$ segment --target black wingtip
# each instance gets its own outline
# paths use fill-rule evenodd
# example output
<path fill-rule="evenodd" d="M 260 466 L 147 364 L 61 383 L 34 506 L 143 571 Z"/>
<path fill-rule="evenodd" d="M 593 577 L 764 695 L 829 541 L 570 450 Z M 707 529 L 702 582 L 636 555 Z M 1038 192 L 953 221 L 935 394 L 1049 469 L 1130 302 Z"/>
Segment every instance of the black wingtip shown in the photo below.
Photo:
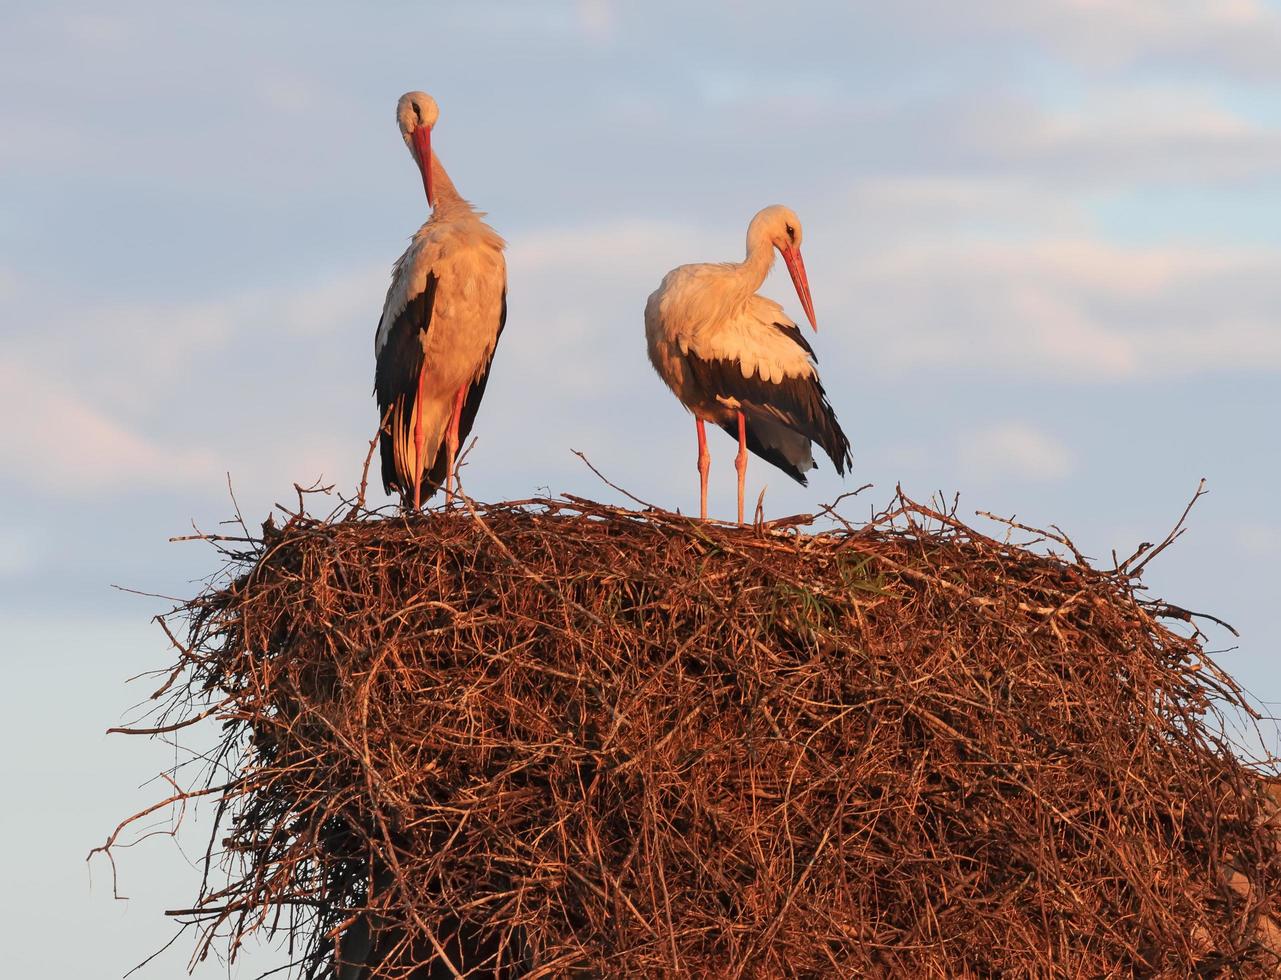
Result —
<path fill-rule="evenodd" d="M 804 487 L 808 487 L 808 480 L 804 472 L 777 447 L 765 445 L 754 428 L 753 419 L 747 418 L 745 428 L 746 444 L 749 451 L 777 468 Z M 733 439 L 738 440 L 737 424 L 727 423 L 720 427 Z"/>

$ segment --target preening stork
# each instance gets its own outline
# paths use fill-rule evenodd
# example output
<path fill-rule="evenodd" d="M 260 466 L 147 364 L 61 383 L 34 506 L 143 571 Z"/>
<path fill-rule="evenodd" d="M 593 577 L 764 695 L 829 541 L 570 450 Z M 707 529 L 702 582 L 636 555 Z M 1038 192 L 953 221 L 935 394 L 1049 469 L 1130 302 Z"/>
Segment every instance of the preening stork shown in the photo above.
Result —
<path fill-rule="evenodd" d="M 818 331 L 801 251 L 802 227 L 794 211 L 776 204 L 757 213 L 748 226 L 746 259 L 741 263 L 686 264 L 669 272 L 646 303 L 645 320 L 649 357 L 657 372 L 696 419 L 701 518 L 707 518 L 707 484 L 710 459 L 706 443 L 705 422 L 712 422 L 737 439 L 738 521 L 742 524 L 748 449 L 806 486 L 806 473 L 815 467 L 811 443 L 818 442 L 842 476 L 852 464 L 849 442 L 839 425 L 817 374 L 815 354 L 800 330 L 777 303 L 756 293 L 773 265 L 776 248 L 783 257 L 808 320 Z"/>
<path fill-rule="evenodd" d="M 439 114 L 435 101 L 424 92 L 403 94 L 397 105 L 397 121 L 403 138 L 421 172 L 431 214 L 393 267 L 391 282 L 375 338 L 375 391 L 380 417 L 386 420 L 380 438 L 382 476 L 385 492 L 398 491 L 405 505 L 417 509 L 444 482 L 447 495 L 452 492 L 458 448 L 470 431 L 487 382 L 494 351 L 506 319 L 505 242 L 459 194 L 431 147 L 431 135 Z"/>

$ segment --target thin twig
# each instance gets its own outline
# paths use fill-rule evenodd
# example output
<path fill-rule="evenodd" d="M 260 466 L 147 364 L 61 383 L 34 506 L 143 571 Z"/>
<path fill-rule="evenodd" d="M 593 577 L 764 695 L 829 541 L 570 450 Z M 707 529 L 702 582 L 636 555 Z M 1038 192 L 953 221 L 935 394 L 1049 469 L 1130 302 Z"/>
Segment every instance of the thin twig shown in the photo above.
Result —
<path fill-rule="evenodd" d="M 1137 579 L 1150 561 L 1162 552 L 1179 537 L 1185 532 L 1184 524 L 1191 510 L 1199 498 L 1206 493 L 1205 486 L 1206 481 L 1202 477 L 1193 496 L 1185 508 L 1175 526 L 1161 543 L 1151 550 L 1137 566 L 1130 570 L 1123 566 L 1120 571 Z"/>
<path fill-rule="evenodd" d="M 662 509 L 639 498 L 610 481 L 590 462 L 584 453 L 571 449 L 571 452 L 575 455 L 605 484 L 634 502 L 652 510 L 662 510 Z"/>

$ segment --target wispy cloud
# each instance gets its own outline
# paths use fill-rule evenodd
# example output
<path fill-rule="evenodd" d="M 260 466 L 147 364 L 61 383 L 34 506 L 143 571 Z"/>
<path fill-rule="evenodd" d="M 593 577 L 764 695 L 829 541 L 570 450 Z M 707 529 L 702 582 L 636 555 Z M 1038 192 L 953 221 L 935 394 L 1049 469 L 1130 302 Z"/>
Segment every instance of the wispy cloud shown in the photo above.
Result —
<path fill-rule="evenodd" d="M 8 525 L 0 526 L 0 579 L 30 573 L 38 567 L 40 550 L 37 536 L 30 526 Z"/>
<path fill-rule="evenodd" d="M 1054 436 L 1024 422 L 1012 421 L 995 424 L 963 434 L 958 439 L 956 450 L 962 472 L 970 479 L 979 483 L 994 483 L 1010 478 L 1038 482 L 1059 481 L 1072 474 L 1076 465 L 1075 455 Z"/>
<path fill-rule="evenodd" d="M 323 345 L 343 330 L 367 333 L 372 353 L 372 337 L 388 279 L 388 269 L 370 266 L 320 278 L 286 282 L 270 288 L 229 289 L 220 294 L 208 289 L 185 300 L 116 299 L 106 300 L 85 299 L 46 309 L 47 296 L 10 277 L 8 290 L 15 322 L 22 324 L 9 348 L 31 363 L 58 364 L 62 373 L 75 375 L 81 395 L 111 407 L 144 414 L 175 392 L 188 392 L 206 382 L 205 366 L 225 356 L 252 363 L 264 351 L 290 345 Z M 4 295 L 6 282 L 0 270 L 0 295 Z"/>
<path fill-rule="evenodd" d="M 577 0 L 577 11 L 579 23 L 585 38 L 588 42 L 598 46 L 605 46 L 614 40 L 618 29 L 618 12 L 612 0 Z"/>
<path fill-rule="evenodd" d="M 125 44 L 133 33 L 129 17 L 100 11 L 79 10 L 48 13 L 54 27 L 64 34 L 67 40 L 90 49 L 116 51 Z"/>
<path fill-rule="evenodd" d="M 269 499 L 296 479 L 351 477 L 356 470 L 354 443 L 334 434 L 330 413 L 344 417 L 323 393 L 335 384 L 331 362 L 352 365 L 344 350 L 367 352 L 372 366 L 372 337 L 388 276 L 386 268 L 365 267 L 315 280 L 227 292 L 225 296 L 195 296 L 189 301 L 84 301 L 43 312 L 40 295 L 14 276 L 0 276 L 0 286 L 25 331 L 14 338 L 0 364 L 0 473 L 36 489 L 71 496 L 155 485 L 192 487 L 218 494 L 227 471 L 246 492 Z M 343 378 L 358 399 L 370 384 L 362 371 Z M 281 376 L 289 377 L 288 396 L 278 403 L 271 402 Z M 362 430 L 359 400 L 351 411 L 352 430 Z"/>
<path fill-rule="evenodd" d="M 1281 69 L 1281 15 L 1273 5 L 1255 0 L 1126 0 L 1125 4 L 1102 0 L 1039 0 L 1035 3 L 1011 4 L 988 0 L 949 7 L 917 1 L 899 5 L 898 17 L 928 15 L 916 30 L 949 36 L 964 35 L 1036 42 L 1084 66 L 1097 70 L 1114 70 L 1147 64 L 1210 68 L 1248 78 L 1275 77 Z"/>
<path fill-rule="evenodd" d="M 924 367 L 976 370 L 1069 381 L 1100 381 L 1189 376 L 1225 372 L 1256 373 L 1281 371 L 1281 330 L 1276 328 L 1274 312 L 1281 297 L 1281 252 L 1265 249 L 1121 247 L 1093 237 L 1000 242 L 965 235 L 954 239 L 900 244 L 877 254 L 851 254 L 844 258 L 849 272 L 833 279 L 841 317 L 857 324 L 871 354 L 896 371 Z M 842 258 L 821 260 L 825 269 L 842 262 Z"/>
<path fill-rule="evenodd" d="M 644 358 L 643 311 L 648 294 L 657 288 L 665 272 L 676 263 L 674 253 L 686 262 L 735 256 L 716 255 L 705 231 L 689 225 L 636 219 L 531 231 L 511 244 L 508 260 L 513 323 L 521 326 L 505 334 L 503 358 L 515 358 L 530 377 L 556 377 L 558 386 L 584 396 L 629 388 L 637 375 L 649 370 Z M 547 406 L 555 413 L 567 406 Z M 735 248 L 726 242 L 720 248 Z"/>
<path fill-rule="evenodd" d="M 1232 535 L 1233 541 L 1239 554 L 1247 558 L 1266 559 L 1273 560 L 1281 550 L 1281 525 L 1258 522 L 1237 526 Z"/>
<path fill-rule="evenodd" d="M 967 231 L 989 234 L 996 229 L 1035 228 L 1042 233 L 1081 235 L 1092 230 L 1093 218 L 1078 196 L 1049 192 L 1043 181 L 1030 177 L 1002 174 L 940 172 L 928 174 L 895 174 L 873 175 L 855 180 L 844 194 L 841 210 L 850 233 L 857 239 L 874 243 L 880 253 L 885 243 L 952 236 Z"/>
<path fill-rule="evenodd" d="M 186 485 L 210 478 L 214 471 L 212 454 L 202 448 L 189 446 L 163 446 L 79 397 L 68 385 L 45 374 L 35 365 L 8 358 L 0 359 L 0 454 L 6 477 L 58 495 L 74 497 L 122 487 L 152 485 Z"/>
<path fill-rule="evenodd" d="M 989 166 L 1018 168 L 1058 182 L 1061 187 L 1112 187 L 1168 181 L 1224 182 L 1274 173 L 1281 160 L 1281 132 L 1250 120 L 1200 89 L 1168 83 L 1160 84 L 1102 86 L 1074 108 L 1025 106 L 1023 112 L 975 118 L 970 133 L 982 138 Z"/>

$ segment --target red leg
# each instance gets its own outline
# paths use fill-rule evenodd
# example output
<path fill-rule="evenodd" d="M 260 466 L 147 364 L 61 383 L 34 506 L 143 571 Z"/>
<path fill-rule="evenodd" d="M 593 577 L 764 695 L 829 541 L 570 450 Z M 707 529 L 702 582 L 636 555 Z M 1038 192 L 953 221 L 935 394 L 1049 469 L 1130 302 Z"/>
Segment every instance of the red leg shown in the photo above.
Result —
<path fill-rule="evenodd" d="M 452 499 L 453 492 L 451 488 L 456 482 L 455 462 L 458 449 L 460 419 L 468 384 L 463 384 L 456 394 L 449 428 L 447 436 L 447 444 L 448 460 L 447 464 L 446 495 L 447 501 Z"/>
<path fill-rule="evenodd" d="M 735 462 L 737 472 L 738 522 L 741 526 L 744 522 L 744 499 L 746 470 L 748 458 L 747 454 L 745 430 L 745 417 L 740 410 L 737 414 L 739 447 Z"/>
<path fill-rule="evenodd" d="M 700 478 L 700 518 L 706 521 L 707 515 L 708 476 L 710 467 L 710 455 L 707 449 L 704 420 L 700 417 L 696 417 L 696 421 L 698 444 L 698 470 Z"/>
<path fill-rule="evenodd" d="M 414 442 L 415 450 L 413 464 L 414 468 L 413 503 L 415 511 L 421 507 L 421 485 L 423 466 L 423 448 L 426 434 L 422 422 L 421 412 L 423 403 L 423 389 L 426 366 L 424 362 L 419 375 L 414 411 Z"/>

